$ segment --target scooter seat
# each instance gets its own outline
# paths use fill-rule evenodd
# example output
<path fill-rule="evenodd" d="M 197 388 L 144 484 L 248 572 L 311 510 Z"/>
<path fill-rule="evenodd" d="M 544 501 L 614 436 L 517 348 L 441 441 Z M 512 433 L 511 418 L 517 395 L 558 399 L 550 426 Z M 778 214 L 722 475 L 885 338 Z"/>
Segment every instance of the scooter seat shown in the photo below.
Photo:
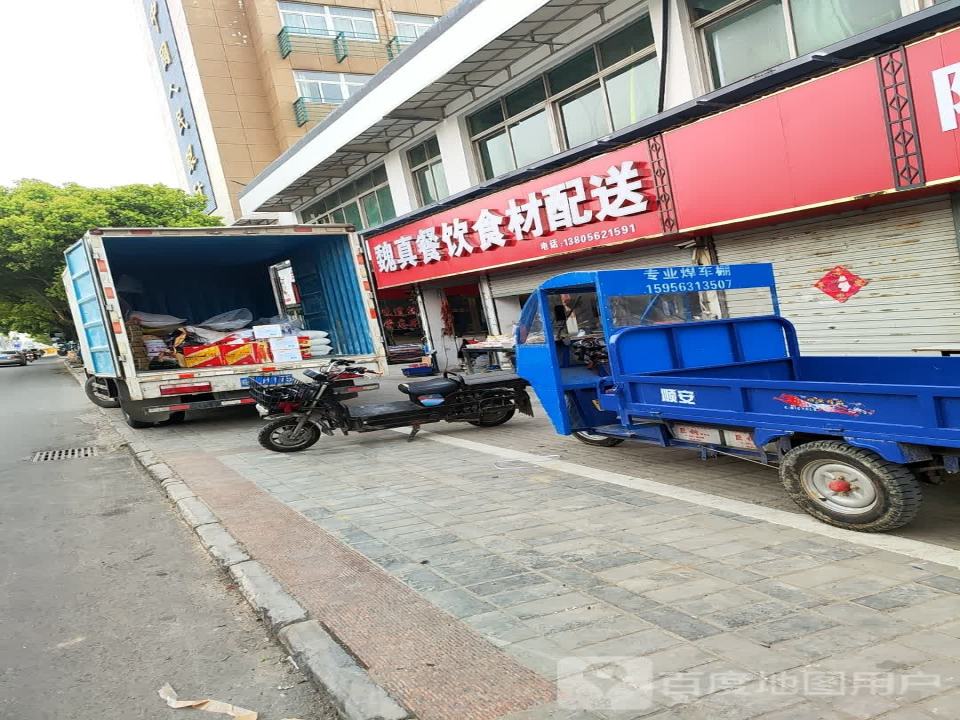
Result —
<path fill-rule="evenodd" d="M 455 380 L 447 378 L 436 378 L 427 380 L 415 382 L 403 383 L 399 384 L 398 388 L 401 392 L 413 397 L 417 397 L 429 395 L 439 395 L 445 397 L 456 392 L 461 389 L 461 384 Z"/>

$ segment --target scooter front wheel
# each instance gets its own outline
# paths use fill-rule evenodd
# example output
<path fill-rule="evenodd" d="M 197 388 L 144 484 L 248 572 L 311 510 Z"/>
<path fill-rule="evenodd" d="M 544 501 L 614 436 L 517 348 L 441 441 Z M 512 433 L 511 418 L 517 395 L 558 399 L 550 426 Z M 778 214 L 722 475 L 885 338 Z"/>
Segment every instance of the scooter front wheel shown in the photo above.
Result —
<path fill-rule="evenodd" d="M 308 421 L 298 432 L 296 428 L 299 421 L 298 417 L 284 417 L 270 422 L 261 429 L 258 435 L 258 441 L 264 448 L 276 452 L 295 452 L 307 449 L 317 442 L 321 434 L 319 428 L 313 423 Z"/>

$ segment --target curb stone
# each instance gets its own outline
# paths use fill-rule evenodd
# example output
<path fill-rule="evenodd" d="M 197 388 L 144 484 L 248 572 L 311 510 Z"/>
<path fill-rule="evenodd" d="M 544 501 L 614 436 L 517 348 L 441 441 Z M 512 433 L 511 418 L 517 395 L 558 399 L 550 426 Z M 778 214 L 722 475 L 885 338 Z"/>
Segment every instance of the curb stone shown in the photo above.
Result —
<path fill-rule="evenodd" d="M 294 659 L 298 666 L 316 686 L 323 687 L 335 701 L 343 717 L 349 720 L 404 720 L 414 717 L 375 683 L 357 663 L 323 628 L 316 620 L 310 620 L 287 626 L 278 633 L 280 641 Z"/>
<path fill-rule="evenodd" d="M 184 498 L 176 502 L 177 507 L 184 519 L 191 528 L 195 529 L 199 526 L 220 522 L 216 516 L 203 500 L 197 497 Z"/>
<path fill-rule="evenodd" d="M 166 484 L 163 488 L 170 499 L 175 503 L 182 499 L 190 497 L 195 497 L 195 495 L 183 481 L 175 481 Z"/>
<path fill-rule="evenodd" d="M 240 544 L 223 526 L 212 509 L 192 492 L 186 483 L 144 444 L 133 439 L 133 432 L 123 423 L 116 420 L 106 409 L 98 408 L 117 433 L 127 440 L 126 444 L 137 463 L 162 487 L 212 558 L 235 579 L 242 594 L 254 611 L 261 617 L 314 686 L 328 693 L 346 720 L 411 720 L 416 718 L 401 706 L 379 685 L 372 680 L 364 668 L 337 643 L 317 621 L 307 619 L 307 613 L 258 562 L 252 560 Z M 67 368 L 82 388 L 84 380 L 81 375 Z"/>
<path fill-rule="evenodd" d="M 284 627 L 307 620 L 307 614 L 304 608 L 290 595 L 282 587 L 266 570 L 260 563 L 253 559 L 230 566 L 229 572 L 236 581 L 242 594 L 275 635 Z"/>
<path fill-rule="evenodd" d="M 215 561 L 225 570 L 229 570 L 230 566 L 250 560 L 249 556 L 239 543 L 233 537 L 219 522 L 197 526 L 195 531 L 199 538 L 201 543 Z"/>
<path fill-rule="evenodd" d="M 164 463 L 159 462 L 146 467 L 147 472 L 154 477 L 157 481 L 162 483 L 167 480 L 170 480 L 174 478 L 174 474 L 171 468 Z"/>

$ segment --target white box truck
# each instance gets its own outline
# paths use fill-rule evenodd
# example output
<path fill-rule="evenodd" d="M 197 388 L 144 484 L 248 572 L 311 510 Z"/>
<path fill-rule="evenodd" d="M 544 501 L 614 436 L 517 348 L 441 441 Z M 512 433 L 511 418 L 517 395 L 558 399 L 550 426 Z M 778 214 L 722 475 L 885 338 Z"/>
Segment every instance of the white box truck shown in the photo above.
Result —
<path fill-rule="evenodd" d="M 128 424 L 137 428 L 182 419 L 187 411 L 254 403 L 246 388 L 251 376 L 280 385 L 302 377 L 302 370 L 327 364 L 331 357 L 348 357 L 379 371 L 386 370 L 385 350 L 360 241 L 351 225 L 300 225 L 296 226 L 242 226 L 207 228 L 94 228 L 65 252 L 66 264 L 63 278 L 86 370 L 88 396 L 98 405 L 120 407 Z M 210 367 L 173 367 L 144 369 L 142 354 L 136 359 L 128 322 L 131 310 L 186 319 L 186 324 L 198 325 L 208 318 L 239 308 L 249 309 L 254 318 L 271 318 L 287 310 L 278 278 L 278 267 L 293 275 L 299 298 L 296 310 L 306 329 L 327 332 L 332 350 L 325 356 L 293 361 Z"/>

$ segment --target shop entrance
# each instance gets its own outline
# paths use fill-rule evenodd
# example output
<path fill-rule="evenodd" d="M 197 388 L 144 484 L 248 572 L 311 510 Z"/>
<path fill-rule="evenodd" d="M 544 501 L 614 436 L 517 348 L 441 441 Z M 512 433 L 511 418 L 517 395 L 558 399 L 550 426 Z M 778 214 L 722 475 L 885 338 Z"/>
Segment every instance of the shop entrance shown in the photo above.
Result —
<path fill-rule="evenodd" d="M 388 363 L 394 364 L 419 362 L 424 353 L 423 347 L 425 340 L 418 307 L 415 288 L 410 287 L 381 289 L 377 290 L 377 296 L 385 339 Z"/>

